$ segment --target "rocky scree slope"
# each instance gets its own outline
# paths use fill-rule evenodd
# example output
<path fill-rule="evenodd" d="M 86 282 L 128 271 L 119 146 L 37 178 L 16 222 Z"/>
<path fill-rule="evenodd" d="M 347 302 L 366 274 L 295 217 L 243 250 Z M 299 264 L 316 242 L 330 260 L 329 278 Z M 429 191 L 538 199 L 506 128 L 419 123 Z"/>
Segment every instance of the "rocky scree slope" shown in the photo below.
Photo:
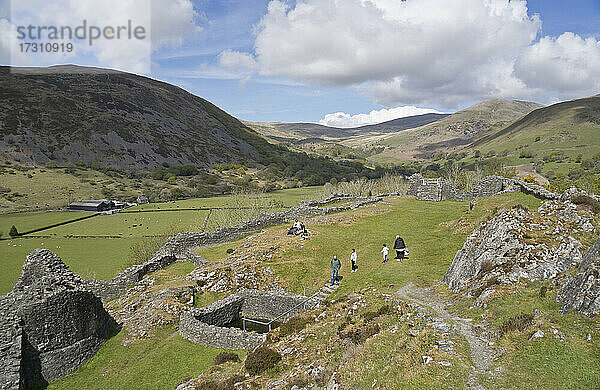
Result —
<path fill-rule="evenodd" d="M 145 77 L 113 70 L 72 66 L 57 66 L 46 68 L 16 68 L 0 67 L 0 156 L 7 160 L 17 160 L 23 163 L 38 165 L 53 161 L 59 164 L 72 164 L 80 162 L 94 166 L 148 170 L 167 164 L 172 166 L 191 164 L 201 167 L 209 167 L 216 163 L 258 163 L 267 165 L 273 162 L 307 161 L 307 157 L 269 143 L 255 132 L 211 103 L 178 87 Z"/>

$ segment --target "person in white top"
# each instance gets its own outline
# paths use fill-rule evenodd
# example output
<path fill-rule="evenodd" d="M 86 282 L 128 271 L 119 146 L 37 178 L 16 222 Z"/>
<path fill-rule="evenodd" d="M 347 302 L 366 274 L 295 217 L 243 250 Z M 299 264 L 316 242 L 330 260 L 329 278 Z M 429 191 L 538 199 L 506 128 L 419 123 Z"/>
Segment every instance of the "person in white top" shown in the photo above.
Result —
<path fill-rule="evenodd" d="M 353 247 L 350 259 L 351 261 L 352 271 L 350 272 L 356 272 L 358 268 L 357 263 L 357 259 L 358 257 L 356 252 L 354 248 Z"/>
<path fill-rule="evenodd" d="M 384 242 L 381 252 L 383 255 L 383 263 L 386 263 L 388 260 L 387 256 L 389 252 L 389 248 L 387 247 L 385 243 Z"/>

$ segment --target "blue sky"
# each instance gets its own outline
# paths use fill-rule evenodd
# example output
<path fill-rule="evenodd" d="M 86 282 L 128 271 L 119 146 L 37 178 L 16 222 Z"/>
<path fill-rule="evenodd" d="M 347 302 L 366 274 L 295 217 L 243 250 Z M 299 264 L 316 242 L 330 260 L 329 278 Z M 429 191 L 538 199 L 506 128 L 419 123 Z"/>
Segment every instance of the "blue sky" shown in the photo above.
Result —
<path fill-rule="evenodd" d="M 299 1 L 237 0 L 152 0 L 152 32 L 160 30 L 153 42 L 149 76 L 177 85 L 212 102 L 238 118 L 252 121 L 315 122 L 346 127 L 418 113 L 420 108 L 441 112 L 455 111 L 481 100 L 496 97 L 531 100 L 547 104 L 562 100 L 600 93 L 600 0 L 578 0 L 570 2 L 551 0 L 508 1 L 504 0 L 367 0 L 305 0 Z M 71 62 L 120 68 L 122 63 L 104 53 L 94 52 L 49 63 Z M 49 65 L 48 59 L 28 65 Z M 13 54 L 11 64 L 19 65 Z"/>

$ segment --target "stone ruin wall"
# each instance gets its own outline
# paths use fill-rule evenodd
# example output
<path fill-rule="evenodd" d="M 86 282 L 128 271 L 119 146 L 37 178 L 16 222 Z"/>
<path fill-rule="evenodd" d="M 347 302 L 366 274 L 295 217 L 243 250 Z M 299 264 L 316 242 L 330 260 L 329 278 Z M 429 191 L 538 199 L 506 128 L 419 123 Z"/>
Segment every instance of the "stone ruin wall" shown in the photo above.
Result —
<path fill-rule="evenodd" d="M 425 178 L 420 174 L 414 174 L 409 179 L 410 184 L 408 192 L 408 195 L 415 196 L 417 200 L 436 201 L 450 200 L 453 201 L 463 201 L 472 200 L 476 198 L 491 196 L 506 192 L 521 192 L 532 195 L 539 199 L 546 200 L 554 199 L 555 200 L 560 198 L 560 194 L 551 192 L 540 186 L 520 180 L 501 177 L 499 176 L 488 176 L 482 179 L 471 191 L 465 192 L 455 187 L 445 178 L 434 178 L 436 179 Z"/>
<path fill-rule="evenodd" d="M 287 316 L 283 320 L 305 309 L 302 304 L 306 301 L 306 308 L 313 308 L 317 303 L 313 301 L 307 301 L 307 297 L 282 291 L 264 291 L 247 289 L 242 290 L 204 308 L 196 308 L 183 313 L 180 318 L 179 332 L 182 337 L 192 342 L 217 348 L 252 350 L 266 340 L 266 335 L 246 332 L 240 329 L 225 326 L 239 319 L 240 315 L 247 318 L 271 321 L 291 309 L 296 308 Z"/>
<path fill-rule="evenodd" d="M 101 346 L 119 326 L 104 308 L 101 300 L 86 288 L 79 276 L 70 271 L 59 257 L 46 250 L 38 249 L 27 256 L 22 273 L 14 289 L 7 295 L 0 297 L 0 351 L 0 389 L 17 389 L 35 387 L 42 387 L 55 380 L 73 372 L 93 356 Z"/>

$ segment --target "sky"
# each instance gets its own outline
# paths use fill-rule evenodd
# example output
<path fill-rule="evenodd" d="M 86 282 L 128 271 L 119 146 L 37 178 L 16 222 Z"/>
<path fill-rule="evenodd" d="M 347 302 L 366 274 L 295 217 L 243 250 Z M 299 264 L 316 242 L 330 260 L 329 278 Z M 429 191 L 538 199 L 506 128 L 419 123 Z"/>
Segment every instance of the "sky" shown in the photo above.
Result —
<path fill-rule="evenodd" d="M 105 0 L 101 2 L 86 0 L 0 0 L 0 63 L 25 66 L 43 66 L 65 63 L 107 67 L 137 73 L 174 84 L 210 101 L 238 118 L 251 121 L 314 122 L 341 127 L 351 127 L 429 112 L 453 112 L 485 99 L 496 98 L 530 100 L 546 104 L 600 93 L 600 0 L 402 0 Z M 75 40 L 72 52 L 24 53 L 21 43 L 70 42 L 37 37 L 18 38 L 18 26 L 78 26 L 83 21 L 100 29 L 123 25 L 129 20 L 144 30 L 144 39 L 99 38 L 94 40 Z"/>

